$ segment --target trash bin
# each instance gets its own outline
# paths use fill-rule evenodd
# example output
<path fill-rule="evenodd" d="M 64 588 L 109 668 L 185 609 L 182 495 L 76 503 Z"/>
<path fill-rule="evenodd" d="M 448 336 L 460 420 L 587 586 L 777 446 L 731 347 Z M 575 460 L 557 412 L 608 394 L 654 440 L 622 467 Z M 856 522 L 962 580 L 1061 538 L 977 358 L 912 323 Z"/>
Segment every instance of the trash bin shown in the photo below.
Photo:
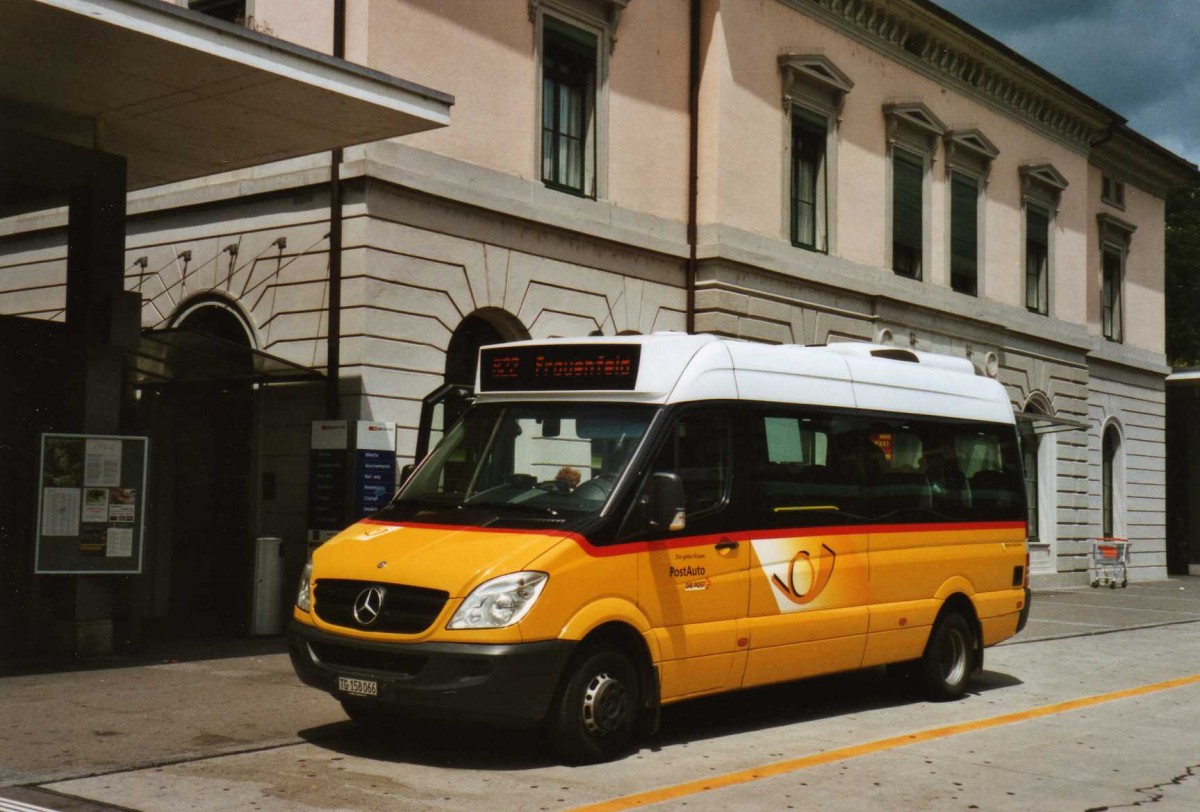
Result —
<path fill-rule="evenodd" d="M 268 636 L 281 634 L 283 630 L 283 596 L 285 560 L 283 554 L 283 540 L 277 537 L 261 537 L 256 540 L 255 577 L 250 632 L 251 636 Z"/>

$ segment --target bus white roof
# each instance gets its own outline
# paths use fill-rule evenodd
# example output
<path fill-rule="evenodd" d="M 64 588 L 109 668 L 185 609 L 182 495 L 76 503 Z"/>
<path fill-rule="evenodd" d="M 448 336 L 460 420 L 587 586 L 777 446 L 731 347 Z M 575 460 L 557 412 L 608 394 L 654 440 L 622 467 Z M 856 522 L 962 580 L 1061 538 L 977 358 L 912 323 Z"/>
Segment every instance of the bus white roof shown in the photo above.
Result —
<path fill-rule="evenodd" d="M 714 400 L 745 400 L 938 416 L 1012 424 L 1014 417 L 1006 392 L 997 381 L 975 374 L 973 365 L 965 358 L 910 351 L 892 346 L 846 342 L 820 346 L 772 345 L 708 335 L 658 333 L 650 335 L 533 340 L 502 345 L 507 348 L 566 345 L 640 345 L 636 384 L 632 390 L 540 391 L 480 391 L 480 402 L 540 399 L 580 399 L 658 404 L 670 404 Z"/>

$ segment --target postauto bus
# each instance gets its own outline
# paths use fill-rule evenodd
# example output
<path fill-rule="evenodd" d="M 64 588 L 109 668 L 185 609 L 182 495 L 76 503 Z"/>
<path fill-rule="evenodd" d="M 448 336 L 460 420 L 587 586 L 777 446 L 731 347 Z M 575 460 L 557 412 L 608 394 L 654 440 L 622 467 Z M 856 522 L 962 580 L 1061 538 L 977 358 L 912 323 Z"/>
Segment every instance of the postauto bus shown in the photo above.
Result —
<path fill-rule="evenodd" d="M 656 725 L 660 706 L 694 697 L 885 664 L 938 700 L 959 698 L 983 662 L 983 650 L 1019 632 L 1029 611 L 1025 506 L 1014 416 L 1003 388 L 960 359 L 873 345 L 771 346 L 704 335 L 657 334 L 648 336 L 519 342 L 482 348 L 474 403 L 408 478 L 391 504 L 318 548 L 303 576 L 288 634 L 292 661 L 300 679 L 337 697 L 350 717 L 365 724 L 392 724 L 406 716 L 456 717 L 509 726 L 542 726 L 559 757 L 578 763 L 614 758 Z"/>

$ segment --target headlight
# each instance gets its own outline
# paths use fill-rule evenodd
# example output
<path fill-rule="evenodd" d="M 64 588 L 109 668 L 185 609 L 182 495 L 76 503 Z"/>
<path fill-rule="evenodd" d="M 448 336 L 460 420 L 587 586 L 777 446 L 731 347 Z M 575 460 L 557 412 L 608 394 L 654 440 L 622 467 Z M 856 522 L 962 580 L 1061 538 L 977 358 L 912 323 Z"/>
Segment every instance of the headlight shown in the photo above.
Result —
<path fill-rule="evenodd" d="M 311 579 L 313 567 L 310 560 L 304 567 L 300 580 L 296 602 L 296 606 L 303 611 L 307 612 L 311 611 Z"/>
<path fill-rule="evenodd" d="M 500 628 L 516 624 L 527 614 L 541 593 L 548 579 L 548 575 L 540 572 L 519 572 L 492 579 L 474 589 L 458 608 L 448 625 L 448 629 L 469 629 Z"/>

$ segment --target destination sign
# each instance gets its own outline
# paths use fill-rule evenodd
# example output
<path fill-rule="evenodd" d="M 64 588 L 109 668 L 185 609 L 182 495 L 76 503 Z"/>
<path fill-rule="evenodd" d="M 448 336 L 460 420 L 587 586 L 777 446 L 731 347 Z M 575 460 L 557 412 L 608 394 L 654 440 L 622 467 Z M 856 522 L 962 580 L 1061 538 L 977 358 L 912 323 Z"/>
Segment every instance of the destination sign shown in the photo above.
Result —
<path fill-rule="evenodd" d="M 636 386 L 641 347 L 635 344 L 580 344 L 576 345 L 559 345 L 486 348 L 481 351 L 480 391 L 556 391 L 633 390 Z"/>

